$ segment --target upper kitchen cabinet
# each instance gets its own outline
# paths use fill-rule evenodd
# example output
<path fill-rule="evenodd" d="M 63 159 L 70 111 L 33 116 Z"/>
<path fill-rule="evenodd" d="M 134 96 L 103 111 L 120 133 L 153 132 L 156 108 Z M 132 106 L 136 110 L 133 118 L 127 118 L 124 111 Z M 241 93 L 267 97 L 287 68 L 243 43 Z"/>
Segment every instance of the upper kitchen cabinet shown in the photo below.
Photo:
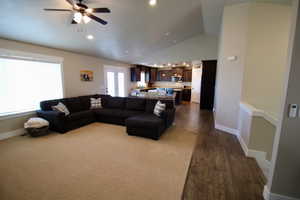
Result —
<path fill-rule="evenodd" d="M 191 69 L 187 69 L 183 71 L 183 81 L 186 82 L 192 82 L 192 70 Z"/>
<path fill-rule="evenodd" d="M 139 67 L 133 67 L 130 69 L 131 73 L 131 81 L 133 82 L 137 82 L 141 80 L 141 68 Z"/>
<path fill-rule="evenodd" d="M 181 76 L 181 77 L 185 74 L 183 73 L 184 71 L 182 67 L 177 67 L 172 70 L 173 74 L 173 76 Z"/>
<path fill-rule="evenodd" d="M 157 74 L 158 80 L 156 81 L 172 81 L 173 71 L 171 70 L 158 70 L 158 76 Z"/>
<path fill-rule="evenodd" d="M 150 78 L 149 82 L 152 83 L 156 82 L 157 80 L 157 68 L 150 68 Z"/>

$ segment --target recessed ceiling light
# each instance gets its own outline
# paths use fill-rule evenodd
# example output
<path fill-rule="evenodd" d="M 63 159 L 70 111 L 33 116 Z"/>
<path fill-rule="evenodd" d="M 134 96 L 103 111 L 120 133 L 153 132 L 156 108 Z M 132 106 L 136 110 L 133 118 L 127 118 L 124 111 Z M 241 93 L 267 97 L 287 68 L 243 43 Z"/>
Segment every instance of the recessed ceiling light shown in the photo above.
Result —
<path fill-rule="evenodd" d="M 94 38 L 94 36 L 92 35 L 87 35 L 86 38 L 90 40 L 93 40 Z"/>
<path fill-rule="evenodd" d="M 152 6 L 156 6 L 157 4 L 157 0 L 149 0 L 149 5 Z"/>
<path fill-rule="evenodd" d="M 165 35 L 165 36 L 169 36 L 170 34 L 170 32 L 166 32 Z"/>

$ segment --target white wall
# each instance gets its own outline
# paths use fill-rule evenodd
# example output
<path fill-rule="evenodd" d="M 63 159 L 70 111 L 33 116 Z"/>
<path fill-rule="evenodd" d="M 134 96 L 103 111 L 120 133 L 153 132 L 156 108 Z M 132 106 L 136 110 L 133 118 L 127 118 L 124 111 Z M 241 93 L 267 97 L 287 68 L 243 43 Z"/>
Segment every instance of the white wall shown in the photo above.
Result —
<path fill-rule="evenodd" d="M 198 60 L 203 60 L 216 59 L 218 55 L 217 56 L 218 48 L 218 42 L 217 37 L 213 36 L 203 35 L 200 35 L 193 37 L 182 42 L 175 44 L 171 47 L 167 48 L 146 56 L 140 61 L 149 64 L 159 63 L 160 64 L 165 64 L 169 62 L 178 62 Z"/>
<path fill-rule="evenodd" d="M 249 4 L 238 4 L 224 7 L 223 19 L 219 47 L 219 54 L 217 72 L 215 108 L 215 118 L 216 124 L 228 127 L 232 129 L 238 129 L 238 123 L 239 105 L 241 97 L 242 83 L 246 50 L 248 26 L 247 25 Z M 233 62 L 226 60 L 230 56 L 237 56 L 238 60 Z"/>
<path fill-rule="evenodd" d="M 247 42 L 246 58 L 242 94 L 242 101 L 246 102 L 259 109 L 263 110 L 273 116 L 278 118 L 281 99 L 283 89 L 284 81 L 284 75 L 286 68 L 289 36 L 291 21 L 291 6 L 285 5 L 260 3 L 258 4 L 251 4 Z"/>
<path fill-rule="evenodd" d="M 65 92 L 65 96 L 69 97 L 88 94 L 103 93 L 105 90 L 104 86 L 103 65 L 108 65 L 130 67 L 130 65 L 123 63 L 95 57 L 87 56 L 80 54 L 40 46 L 19 42 L 8 40 L 0 39 L 0 48 L 40 54 L 52 56 L 62 57 L 64 60 L 63 65 Z M 94 81 L 90 82 L 84 82 L 80 80 L 80 70 L 90 70 L 94 71 Z"/>
<path fill-rule="evenodd" d="M 278 116 L 283 84 L 284 72 L 286 67 L 288 39 L 290 31 L 291 9 L 290 5 L 263 3 L 243 3 L 225 6 L 223 17 L 223 23 L 219 49 L 219 56 L 217 78 L 216 101 L 216 124 L 224 126 L 233 129 L 238 129 L 239 109 L 239 105 L 241 101 L 248 103 L 261 110 L 268 113 L 273 116 Z M 226 58 L 230 56 L 237 56 L 237 61 L 230 61 Z"/>

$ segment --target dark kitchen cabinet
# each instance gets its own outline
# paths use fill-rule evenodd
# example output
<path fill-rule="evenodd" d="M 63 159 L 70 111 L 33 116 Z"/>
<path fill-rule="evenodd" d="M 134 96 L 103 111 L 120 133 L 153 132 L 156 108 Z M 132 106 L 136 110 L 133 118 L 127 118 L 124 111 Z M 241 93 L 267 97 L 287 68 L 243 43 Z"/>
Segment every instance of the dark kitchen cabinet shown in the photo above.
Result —
<path fill-rule="evenodd" d="M 175 103 L 176 105 L 180 105 L 182 101 L 183 95 L 182 91 L 177 91 L 175 92 L 176 94 L 175 99 Z"/>
<path fill-rule="evenodd" d="M 191 89 L 183 89 L 182 96 L 182 100 L 185 101 L 191 101 Z"/>
<path fill-rule="evenodd" d="M 172 75 L 172 70 L 160 70 L 156 73 L 158 73 L 157 78 L 158 76 L 158 81 L 171 81 L 172 79 L 173 73 Z"/>
<path fill-rule="evenodd" d="M 181 76 L 182 78 L 183 74 L 183 70 L 184 71 L 182 67 L 176 67 L 178 68 L 174 68 L 172 71 L 172 76 Z"/>
<path fill-rule="evenodd" d="M 141 80 L 141 68 L 139 67 L 132 67 L 131 69 L 130 67 L 131 75 L 131 82 L 137 82 Z"/>
<path fill-rule="evenodd" d="M 188 69 L 190 70 L 184 70 L 183 73 L 183 81 L 186 82 L 192 82 L 192 70 Z"/>
<path fill-rule="evenodd" d="M 203 109 L 209 110 L 213 110 L 214 104 L 215 90 L 216 74 L 217 64 L 217 60 L 209 60 L 205 61 L 202 61 L 203 65 L 202 72 L 201 87 L 200 108 Z"/>
<path fill-rule="evenodd" d="M 157 81 L 157 68 L 150 68 L 150 81 L 148 82 L 153 83 Z"/>

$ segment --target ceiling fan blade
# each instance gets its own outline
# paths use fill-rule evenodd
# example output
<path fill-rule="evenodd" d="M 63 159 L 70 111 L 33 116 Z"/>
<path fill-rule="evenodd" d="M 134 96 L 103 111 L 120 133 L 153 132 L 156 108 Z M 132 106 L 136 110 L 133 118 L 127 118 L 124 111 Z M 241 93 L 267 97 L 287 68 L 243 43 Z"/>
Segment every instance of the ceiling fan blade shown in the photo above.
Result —
<path fill-rule="evenodd" d="M 106 8 L 94 8 L 93 7 L 92 12 L 97 13 L 110 13 L 111 12 L 110 9 Z"/>
<path fill-rule="evenodd" d="M 43 10 L 48 11 L 71 11 L 73 10 L 67 9 L 49 9 L 47 8 Z"/>
<path fill-rule="evenodd" d="M 104 25 L 108 24 L 107 23 L 107 22 L 99 18 L 94 15 L 87 13 L 87 16 L 96 21 Z"/>

